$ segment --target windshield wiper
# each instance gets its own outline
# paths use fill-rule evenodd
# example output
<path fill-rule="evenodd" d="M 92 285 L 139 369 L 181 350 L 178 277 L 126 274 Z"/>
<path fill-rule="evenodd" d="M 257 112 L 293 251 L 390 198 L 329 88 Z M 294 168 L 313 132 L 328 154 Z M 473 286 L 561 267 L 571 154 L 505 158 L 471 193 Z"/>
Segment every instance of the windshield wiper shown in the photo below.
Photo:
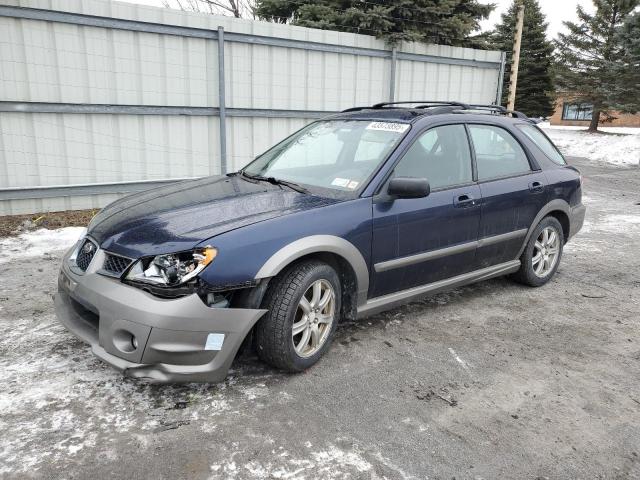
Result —
<path fill-rule="evenodd" d="M 264 181 L 274 185 L 279 185 L 286 186 L 295 191 L 306 194 L 310 192 L 307 189 L 296 183 L 284 180 L 278 179 L 274 177 L 266 177 L 258 175 L 253 175 L 246 173 L 244 170 L 239 173 L 243 176 L 251 180 L 260 181 Z"/>

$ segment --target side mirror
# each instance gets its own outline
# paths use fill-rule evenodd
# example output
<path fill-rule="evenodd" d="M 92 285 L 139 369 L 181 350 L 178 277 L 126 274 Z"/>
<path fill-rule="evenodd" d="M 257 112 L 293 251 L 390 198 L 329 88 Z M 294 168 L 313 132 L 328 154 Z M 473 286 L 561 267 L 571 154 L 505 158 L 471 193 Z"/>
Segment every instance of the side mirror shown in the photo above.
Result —
<path fill-rule="evenodd" d="M 397 177 L 391 179 L 388 185 L 387 193 L 391 196 L 398 198 L 422 198 L 428 196 L 430 193 L 430 186 L 426 178 L 404 177 Z"/>

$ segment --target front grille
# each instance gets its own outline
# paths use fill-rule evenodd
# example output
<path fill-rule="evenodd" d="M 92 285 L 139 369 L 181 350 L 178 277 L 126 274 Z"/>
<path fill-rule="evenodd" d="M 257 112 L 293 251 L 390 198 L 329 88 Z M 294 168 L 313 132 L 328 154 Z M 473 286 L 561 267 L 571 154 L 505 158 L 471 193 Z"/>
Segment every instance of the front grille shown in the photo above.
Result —
<path fill-rule="evenodd" d="M 130 259 L 116 255 L 108 253 L 106 253 L 106 257 L 103 266 L 103 270 L 112 274 L 116 275 L 120 275 L 128 268 L 131 263 Z"/>
<path fill-rule="evenodd" d="M 76 260 L 76 264 L 82 271 L 86 271 L 92 260 L 97 250 L 96 246 L 90 239 L 86 239 L 80 248 L 77 254 Z"/>

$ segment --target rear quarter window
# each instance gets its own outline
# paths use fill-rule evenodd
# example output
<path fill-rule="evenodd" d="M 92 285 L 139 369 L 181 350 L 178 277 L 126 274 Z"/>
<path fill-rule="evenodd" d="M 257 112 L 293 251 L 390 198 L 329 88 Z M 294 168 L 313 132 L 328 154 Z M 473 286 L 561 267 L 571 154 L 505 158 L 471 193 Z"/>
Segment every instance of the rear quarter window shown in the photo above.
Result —
<path fill-rule="evenodd" d="M 566 165 L 566 161 L 562 155 L 555 146 L 539 128 L 533 125 L 520 124 L 516 126 L 540 148 L 547 157 L 555 163 L 561 165 Z"/>

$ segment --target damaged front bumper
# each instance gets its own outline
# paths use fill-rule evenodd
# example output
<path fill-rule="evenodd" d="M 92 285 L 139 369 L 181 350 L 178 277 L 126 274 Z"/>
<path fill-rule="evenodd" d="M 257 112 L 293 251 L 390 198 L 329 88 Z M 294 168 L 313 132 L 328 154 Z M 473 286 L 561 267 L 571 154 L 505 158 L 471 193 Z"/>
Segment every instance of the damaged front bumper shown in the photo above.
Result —
<path fill-rule="evenodd" d="M 58 293 L 55 299 L 56 316 L 71 332 L 90 345 L 94 354 L 128 376 L 161 383 L 214 382 L 223 380 L 244 338 L 266 310 L 229 308 L 213 308 L 206 306 L 196 294 L 176 299 L 162 299 L 112 278 L 98 274 L 94 264 L 100 264 L 100 250 L 83 275 L 68 268 L 70 252 L 65 256 L 58 278 Z"/>

